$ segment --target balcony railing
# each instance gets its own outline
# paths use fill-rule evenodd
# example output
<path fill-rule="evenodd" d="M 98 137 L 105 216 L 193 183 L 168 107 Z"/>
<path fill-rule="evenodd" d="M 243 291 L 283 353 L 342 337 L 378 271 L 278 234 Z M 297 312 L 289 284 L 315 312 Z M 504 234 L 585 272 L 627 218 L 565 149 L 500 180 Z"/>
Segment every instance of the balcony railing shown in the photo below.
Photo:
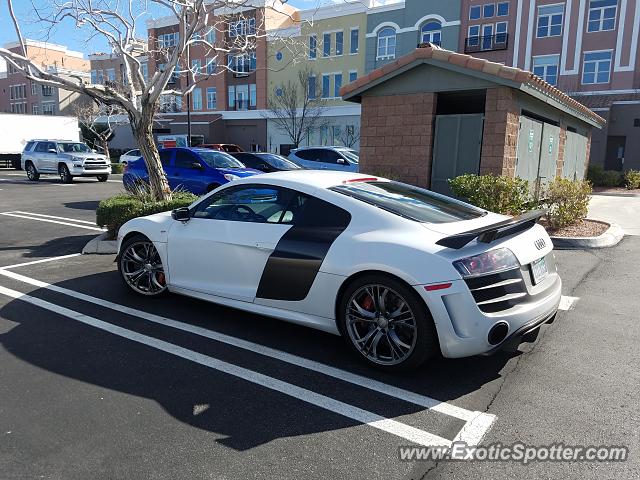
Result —
<path fill-rule="evenodd" d="M 508 46 L 508 33 L 500 33 L 495 35 L 485 36 L 479 36 L 467 37 L 465 40 L 465 53 L 473 53 L 487 51 L 507 50 Z"/>

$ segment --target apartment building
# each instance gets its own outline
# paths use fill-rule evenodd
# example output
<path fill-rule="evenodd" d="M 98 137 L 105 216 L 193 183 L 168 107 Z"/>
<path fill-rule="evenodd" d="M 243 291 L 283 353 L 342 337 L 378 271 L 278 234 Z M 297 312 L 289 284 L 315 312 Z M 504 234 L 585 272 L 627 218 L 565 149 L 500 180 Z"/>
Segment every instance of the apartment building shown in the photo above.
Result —
<path fill-rule="evenodd" d="M 458 50 L 460 23 L 460 1 L 424 0 L 369 0 L 367 11 L 366 57 L 366 71 L 369 72 L 413 51 L 420 44 L 429 42 L 454 51 Z"/>
<path fill-rule="evenodd" d="M 640 2 L 629 0 L 506 0 L 490 2 L 486 0 L 462 0 L 462 24 L 459 42 L 462 50 L 471 55 L 531 71 L 551 84 L 566 92 L 607 120 L 607 127 L 592 132 L 591 162 L 603 165 L 608 169 L 640 168 L 640 54 L 638 47 L 640 32 Z"/>
<path fill-rule="evenodd" d="M 113 53 L 94 53 L 87 56 L 90 63 L 90 75 L 91 83 L 96 84 L 107 84 L 117 88 L 128 84 L 128 81 L 123 59 L 120 56 Z M 141 40 L 133 50 L 133 54 L 141 64 L 141 72 L 144 78 L 148 78 L 148 68 L 147 43 Z"/>
<path fill-rule="evenodd" d="M 298 94 L 313 98 L 315 105 L 320 105 L 321 117 L 316 128 L 309 132 L 303 141 L 303 145 L 344 145 L 355 148 L 359 148 L 360 106 L 343 102 L 339 93 L 342 86 L 354 81 L 364 74 L 364 46 L 367 23 L 366 14 L 367 7 L 361 1 L 331 5 L 300 11 L 297 23 L 288 28 L 271 31 L 268 37 L 268 96 L 272 98 L 282 95 L 289 82 L 299 83 L 300 73 L 308 75 L 306 91 Z M 293 146 L 291 138 L 272 119 L 268 117 L 268 151 L 286 153 Z"/>
<path fill-rule="evenodd" d="M 191 112 L 192 135 L 203 135 L 206 142 L 219 143 L 236 143 L 248 150 L 264 150 L 266 146 L 267 120 L 260 114 L 267 106 L 267 31 L 284 28 L 292 24 L 297 10 L 273 0 L 254 0 L 235 7 L 229 7 L 212 11 L 206 25 L 202 25 L 197 34 L 206 39 L 215 49 L 196 43 L 190 47 L 188 57 L 172 77 L 169 88 L 184 89 L 188 80 L 187 69 L 196 72 L 196 85 L 189 96 L 184 98 L 177 95 L 164 95 L 161 99 L 160 114 L 157 120 L 172 133 L 187 133 L 187 109 Z M 147 21 L 149 44 L 148 71 L 163 70 L 163 53 L 176 44 L 181 34 L 173 16 Z M 248 52 L 245 47 L 248 35 L 254 47 Z"/>
<path fill-rule="evenodd" d="M 73 115 L 74 108 L 79 102 L 88 101 L 77 93 L 50 86 L 40 85 L 25 78 L 23 74 L 8 63 L 6 71 L 0 78 L 0 111 L 6 113 L 56 115 Z M 26 40 L 26 55 L 40 67 L 70 79 L 79 77 L 89 79 L 89 63 L 81 52 L 71 51 L 66 46 L 32 40 Z M 16 42 L 5 45 L 8 49 L 17 53 L 21 53 L 21 46 Z"/>

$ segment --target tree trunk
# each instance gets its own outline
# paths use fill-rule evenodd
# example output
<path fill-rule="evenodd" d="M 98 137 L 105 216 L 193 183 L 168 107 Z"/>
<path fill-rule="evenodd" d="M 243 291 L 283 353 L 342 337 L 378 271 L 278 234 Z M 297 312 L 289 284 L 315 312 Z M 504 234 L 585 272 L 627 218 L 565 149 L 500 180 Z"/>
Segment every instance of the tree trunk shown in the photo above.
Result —
<path fill-rule="evenodd" d="M 107 139 L 105 138 L 107 137 L 102 137 L 104 138 L 101 138 L 102 147 L 107 161 L 110 163 L 111 163 L 111 161 L 109 149 L 109 144 Z"/>
<path fill-rule="evenodd" d="M 138 120 L 131 119 L 131 123 L 134 135 L 148 171 L 150 190 L 153 197 L 156 201 L 168 200 L 170 196 L 171 192 L 166 176 L 161 163 L 158 150 L 153 138 L 152 130 L 153 122 L 153 107 L 146 105 L 142 105 L 142 116 Z"/>

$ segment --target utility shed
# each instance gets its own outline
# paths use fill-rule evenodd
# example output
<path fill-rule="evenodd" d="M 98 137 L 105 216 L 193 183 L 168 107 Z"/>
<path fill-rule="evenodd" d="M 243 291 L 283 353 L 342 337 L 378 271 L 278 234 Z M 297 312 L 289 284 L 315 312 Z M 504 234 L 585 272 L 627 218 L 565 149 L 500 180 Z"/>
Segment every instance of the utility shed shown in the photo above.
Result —
<path fill-rule="evenodd" d="M 343 87 L 340 92 L 344 100 L 362 103 L 360 171 L 394 178 L 447 194 L 451 193 L 447 180 L 466 173 L 516 176 L 529 180 L 532 186 L 539 186 L 558 176 L 573 179 L 583 179 L 588 162 L 592 128 L 602 128 L 606 121 L 586 107 L 530 72 L 442 49 L 427 43 L 413 52 Z"/>

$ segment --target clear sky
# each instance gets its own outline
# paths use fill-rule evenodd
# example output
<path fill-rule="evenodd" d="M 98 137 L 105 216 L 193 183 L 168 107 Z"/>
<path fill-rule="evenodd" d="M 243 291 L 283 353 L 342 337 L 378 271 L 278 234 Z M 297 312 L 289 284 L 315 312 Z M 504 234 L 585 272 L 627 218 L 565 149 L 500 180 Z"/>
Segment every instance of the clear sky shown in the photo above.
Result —
<path fill-rule="evenodd" d="M 87 32 L 77 29 L 73 25 L 66 24 L 49 31 L 45 22 L 38 21 L 33 9 L 31 0 L 13 0 L 16 14 L 20 18 L 24 36 L 36 40 L 47 40 L 51 42 L 68 46 L 70 49 L 80 51 L 86 54 L 107 49 L 106 43 L 98 39 L 88 40 Z M 16 35 L 8 14 L 6 1 L 0 1 L 0 45 L 15 41 Z M 288 0 L 289 4 L 302 9 L 314 8 L 319 4 L 325 4 L 335 0 Z M 47 0 L 32 0 L 36 5 L 43 5 L 51 4 Z"/>

